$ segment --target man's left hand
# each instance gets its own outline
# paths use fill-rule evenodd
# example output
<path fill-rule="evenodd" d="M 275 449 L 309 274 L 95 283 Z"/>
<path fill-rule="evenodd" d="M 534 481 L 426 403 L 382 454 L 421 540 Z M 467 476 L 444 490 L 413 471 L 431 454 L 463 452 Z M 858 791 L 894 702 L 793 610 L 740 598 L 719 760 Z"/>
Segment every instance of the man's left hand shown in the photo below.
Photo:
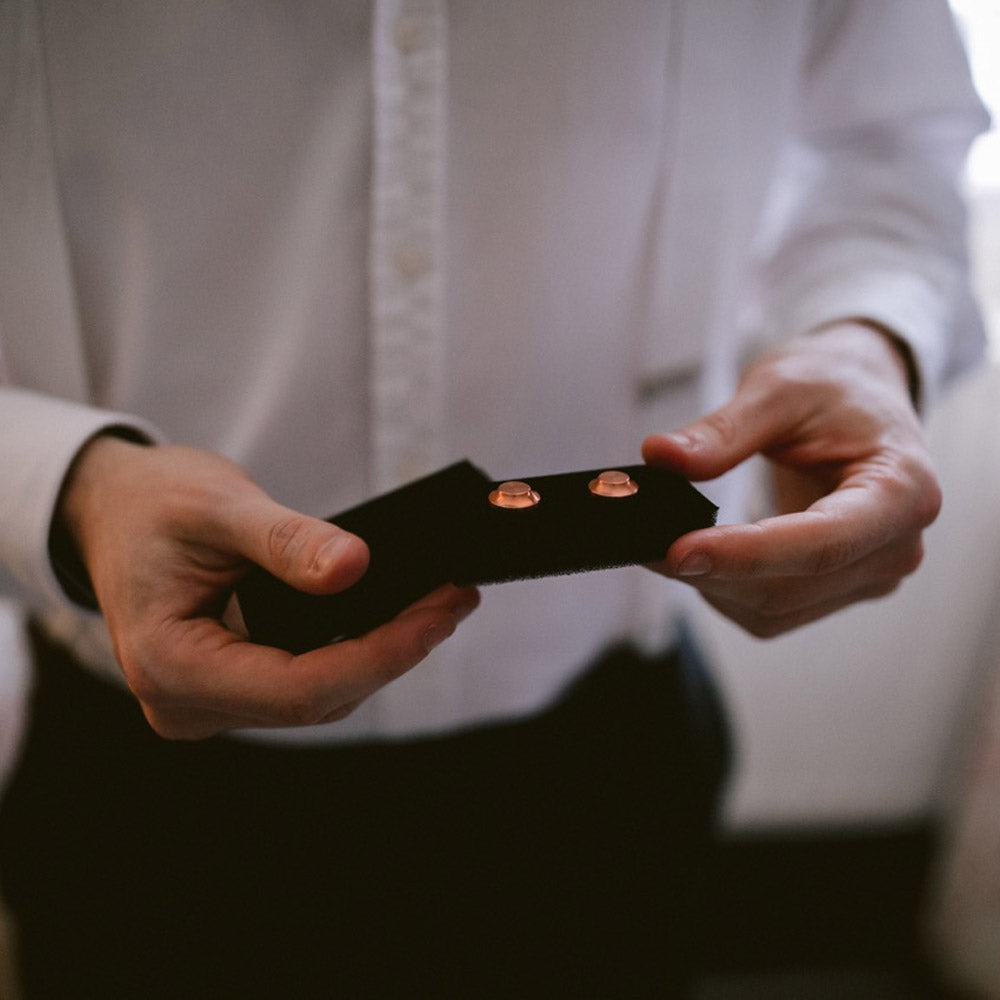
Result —
<path fill-rule="evenodd" d="M 658 571 L 694 586 L 715 608 L 758 637 L 773 637 L 859 601 L 887 595 L 921 563 L 922 533 L 940 511 L 941 493 L 909 393 L 908 367 L 901 347 L 887 334 L 863 322 L 848 321 L 796 339 L 759 359 L 747 369 L 731 402 L 675 433 L 648 437 L 642 453 L 649 464 L 667 466 L 696 481 L 715 478 L 758 452 L 772 462 L 778 515 L 750 524 L 720 526 L 688 533 L 672 545 Z"/>

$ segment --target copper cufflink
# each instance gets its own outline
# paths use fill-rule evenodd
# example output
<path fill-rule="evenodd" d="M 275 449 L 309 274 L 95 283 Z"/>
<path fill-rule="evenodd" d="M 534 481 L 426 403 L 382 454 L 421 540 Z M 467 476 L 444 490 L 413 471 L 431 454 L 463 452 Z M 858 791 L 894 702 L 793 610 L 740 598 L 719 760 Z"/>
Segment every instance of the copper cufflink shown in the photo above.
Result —
<path fill-rule="evenodd" d="M 521 481 L 508 481 L 502 483 L 488 495 L 491 505 L 506 509 L 526 509 L 536 506 L 540 501 L 541 497 L 529 484 Z M 638 492 L 639 486 L 627 473 L 615 470 L 607 470 L 588 483 L 591 494 L 601 497 L 618 498 L 632 496 Z"/>
<path fill-rule="evenodd" d="M 625 472 L 614 470 L 610 470 L 601 473 L 597 478 L 590 481 L 589 488 L 592 493 L 598 496 L 615 498 L 632 496 L 638 492 L 638 484 Z"/>
<path fill-rule="evenodd" d="M 489 494 L 489 502 L 495 506 L 507 509 L 523 509 L 536 506 L 540 501 L 540 495 L 530 487 L 527 483 L 519 481 L 508 481 L 502 483 Z"/>

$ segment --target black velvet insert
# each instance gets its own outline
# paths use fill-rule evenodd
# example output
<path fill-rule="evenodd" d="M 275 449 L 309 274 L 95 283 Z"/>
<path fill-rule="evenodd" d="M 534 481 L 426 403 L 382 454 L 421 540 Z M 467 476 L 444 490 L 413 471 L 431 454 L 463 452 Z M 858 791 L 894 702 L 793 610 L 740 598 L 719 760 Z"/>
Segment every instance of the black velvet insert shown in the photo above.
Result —
<path fill-rule="evenodd" d="M 592 494 L 587 486 L 603 469 L 526 478 L 542 500 L 532 508 L 511 510 L 494 507 L 487 498 L 498 483 L 465 460 L 329 519 L 367 541 L 371 554 L 370 568 L 357 584 L 338 594 L 319 597 L 300 593 L 262 570 L 251 571 L 236 590 L 252 640 L 299 653 L 337 639 L 362 634 L 383 623 L 416 600 L 445 583 L 483 584 L 658 561 L 676 538 L 689 531 L 714 524 L 717 508 L 677 473 L 642 465 L 619 467 L 639 485 L 637 494 L 627 497 L 602 497 Z"/>

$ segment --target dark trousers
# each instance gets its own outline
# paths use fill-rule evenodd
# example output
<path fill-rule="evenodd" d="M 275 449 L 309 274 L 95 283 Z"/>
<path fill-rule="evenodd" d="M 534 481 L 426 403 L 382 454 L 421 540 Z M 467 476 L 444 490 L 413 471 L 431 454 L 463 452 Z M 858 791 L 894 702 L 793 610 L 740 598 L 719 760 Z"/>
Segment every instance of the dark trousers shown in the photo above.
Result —
<path fill-rule="evenodd" d="M 700 948 L 701 906 L 711 874 L 712 835 L 726 759 L 725 730 L 712 692 L 690 649 L 650 661 L 624 648 L 610 652 L 553 708 L 531 719 L 437 739 L 329 748 L 274 749 L 223 738 L 188 744 L 164 741 L 151 732 L 130 697 L 79 669 L 66 653 L 35 636 L 38 673 L 33 722 L 20 765 L 0 809 L 0 871 L 4 894 L 19 926 L 21 974 L 27 998 L 306 1000 L 315 997 L 681 997 Z"/>

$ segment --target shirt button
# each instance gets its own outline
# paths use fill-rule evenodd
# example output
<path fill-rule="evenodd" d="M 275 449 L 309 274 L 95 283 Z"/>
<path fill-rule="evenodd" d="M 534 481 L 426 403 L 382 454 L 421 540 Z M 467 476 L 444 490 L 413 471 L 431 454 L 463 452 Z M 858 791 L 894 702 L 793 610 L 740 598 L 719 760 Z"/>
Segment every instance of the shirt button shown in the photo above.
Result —
<path fill-rule="evenodd" d="M 430 270 L 431 262 L 429 255 L 419 247 L 400 247 L 393 255 L 393 260 L 398 273 L 405 279 L 414 280 L 424 275 Z"/>
<path fill-rule="evenodd" d="M 412 16 L 402 15 L 394 22 L 392 31 L 393 41 L 398 51 L 405 54 L 415 51 L 421 44 L 423 40 L 423 30 L 419 20 Z"/>

